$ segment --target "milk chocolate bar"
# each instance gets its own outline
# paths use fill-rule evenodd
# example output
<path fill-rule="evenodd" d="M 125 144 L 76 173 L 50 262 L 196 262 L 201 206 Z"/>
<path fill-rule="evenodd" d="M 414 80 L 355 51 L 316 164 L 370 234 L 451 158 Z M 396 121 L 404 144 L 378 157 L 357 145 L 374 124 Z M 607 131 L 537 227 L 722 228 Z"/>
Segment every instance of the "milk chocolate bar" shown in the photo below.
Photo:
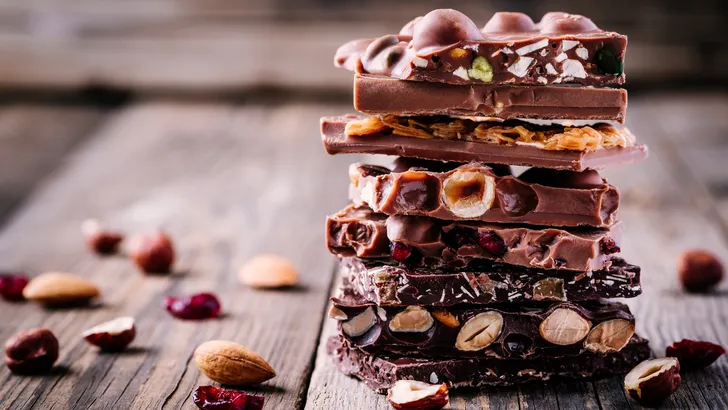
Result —
<path fill-rule="evenodd" d="M 414 380 L 429 383 L 446 383 L 449 388 L 492 386 L 506 386 L 535 381 L 545 381 L 554 378 L 580 379 L 594 377 L 604 377 L 627 373 L 638 364 L 652 356 L 647 340 L 635 335 L 623 349 L 617 352 L 603 354 L 592 352 L 585 352 L 578 356 L 528 359 L 501 359 L 489 357 L 483 357 L 460 359 L 432 359 L 392 354 L 370 354 L 349 345 L 343 338 L 336 336 L 330 338 L 327 342 L 327 352 L 342 373 L 360 378 L 370 389 L 383 394 L 399 380 Z"/>
<path fill-rule="evenodd" d="M 466 268 L 456 269 L 434 269 L 423 267 L 408 267 L 381 260 L 365 260 L 353 257 L 341 258 L 339 269 L 343 282 L 342 287 L 360 295 L 363 299 L 381 306 L 403 306 L 410 305 L 449 306 L 463 303 L 475 305 L 501 303 L 517 303 L 535 301 L 583 301 L 604 298 L 630 298 L 638 296 L 642 291 L 640 283 L 640 268 L 616 257 L 611 259 L 609 268 L 587 272 L 556 271 L 517 267 L 495 262 L 479 261 Z"/>
<path fill-rule="evenodd" d="M 518 358 L 568 356 L 577 355 L 584 351 L 606 352 L 622 350 L 634 333 L 634 318 L 625 304 L 604 301 L 506 304 L 473 307 L 467 306 L 434 307 L 415 305 L 405 306 L 379 306 L 367 301 L 357 294 L 345 290 L 332 298 L 334 316 L 337 320 L 340 333 L 354 346 L 365 349 L 369 347 L 395 353 L 409 353 L 416 344 L 418 353 L 430 357 L 458 357 L 485 356 L 503 358 Z"/>
<path fill-rule="evenodd" d="M 589 228 L 574 228 L 570 230 L 522 225 L 508 225 L 479 222 L 450 222 L 427 217 L 400 215 L 389 216 L 375 213 L 369 208 L 350 205 L 338 213 L 327 218 L 326 226 L 328 247 L 331 252 L 343 256 L 356 256 L 364 258 L 390 258 L 404 265 L 455 268 L 468 266 L 474 260 L 487 259 L 514 265 L 544 269 L 584 271 L 603 269 L 609 267 L 611 255 L 619 252 L 622 224 L 618 222 L 608 230 Z"/>
<path fill-rule="evenodd" d="M 600 169 L 608 166 L 643 161 L 647 156 L 647 147 L 643 145 L 636 145 L 591 151 L 547 150 L 529 145 L 502 145 L 483 142 L 457 141 L 442 139 L 418 138 L 393 134 L 384 130 L 374 132 L 365 136 L 349 136 L 345 131 L 347 124 L 352 121 L 358 121 L 366 117 L 354 115 L 347 115 L 336 117 L 322 117 L 321 122 L 322 142 L 327 152 L 332 155 L 343 153 L 360 153 L 393 155 L 433 160 L 457 162 L 461 163 L 474 161 L 499 164 L 518 165 L 565 170 L 582 171 L 589 169 Z"/>
<path fill-rule="evenodd" d="M 480 29 L 466 15 L 454 10 L 440 8 L 410 22 L 397 34 L 366 40 L 355 40 L 341 46 L 336 53 L 334 65 L 365 73 L 389 76 L 397 79 L 458 84 L 514 84 L 537 85 L 570 83 L 600 87 L 624 84 L 624 61 L 627 43 L 627 36 L 601 30 L 587 17 L 559 12 L 546 13 L 538 24 L 522 13 L 498 12 Z"/>
<path fill-rule="evenodd" d="M 479 163 L 462 164 L 452 163 L 439 165 L 428 161 L 398 159 L 394 169 L 357 163 L 351 165 L 349 169 L 350 183 L 349 197 L 356 206 L 366 205 L 376 212 L 391 215 L 403 215 L 424 216 L 445 220 L 475 220 L 500 223 L 524 223 L 538 225 L 570 227 L 578 226 L 609 227 L 616 223 L 619 204 L 619 191 L 594 171 L 572 172 L 533 168 L 516 177 L 507 174 L 508 170 Z"/>
<path fill-rule="evenodd" d="M 362 76 L 357 75 L 354 84 L 354 108 L 358 111 L 371 114 L 389 114 L 418 116 L 431 115 L 472 116 L 494 117 L 504 119 L 525 118 L 614 121 L 623 123 L 626 115 L 627 101 L 627 91 L 623 89 L 553 86 L 523 86 L 504 84 L 484 84 L 456 85 L 409 81 L 402 81 L 384 77 Z"/>

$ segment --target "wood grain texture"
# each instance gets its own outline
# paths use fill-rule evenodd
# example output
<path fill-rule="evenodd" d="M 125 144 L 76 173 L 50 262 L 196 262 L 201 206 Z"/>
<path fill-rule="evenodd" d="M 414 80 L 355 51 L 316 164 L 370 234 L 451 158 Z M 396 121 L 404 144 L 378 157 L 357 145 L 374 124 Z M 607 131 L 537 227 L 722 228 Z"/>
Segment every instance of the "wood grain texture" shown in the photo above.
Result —
<path fill-rule="evenodd" d="M 703 247 L 715 252 L 723 261 L 728 261 L 728 242 L 725 234 L 726 222 L 717 215 L 715 198 L 706 187 L 705 175 L 713 175 L 715 181 L 726 181 L 728 170 L 718 154 L 707 157 L 700 166 L 686 159 L 695 148 L 714 140 L 725 127 L 725 118 L 711 120 L 710 115 L 728 111 L 728 97 L 715 95 L 687 96 L 631 98 L 627 123 L 639 140 L 650 145 L 651 157 L 643 163 L 609 169 L 602 172 L 623 192 L 621 217 L 626 223 L 626 232 L 622 248 L 625 259 L 642 267 L 643 295 L 627 301 L 636 317 L 638 333 L 650 339 L 653 352 L 662 357 L 666 346 L 683 338 L 707 340 L 728 346 L 728 284 L 724 283 L 717 293 L 706 295 L 688 295 L 681 290 L 675 272 L 675 261 L 678 254 L 686 248 Z M 482 391 L 452 392 L 451 408 L 590 409 L 642 408 L 625 396 L 621 376 L 593 381 L 557 381 L 541 384 L 530 384 L 509 389 L 486 389 Z M 324 353 L 320 348 L 308 395 L 307 409 L 340 408 L 357 409 L 374 408 L 369 404 L 385 405 L 386 401 L 353 379 L 338 374 L 331 361 L 319 356 Z M 661 407 L 700 409 L 728 408 L 728 360 L 723 358 L 707 370 L 683 375 L 683 386 Z M 326 322 L 323 332 L 324 336 L 333 332 L 333 326 Z M 690 171 L 696 167 L 702 167 L 713 172 Z M 693 118 L 684 112 L 698 114 Z"/>
<path fill-rule="evenodd" d="M 63 107 L 26 104 L 11 104 L 0 108 L 0 221 L 4 220 L 13 208 L 31 193 L 37 182 L 54 170 L 69 152 L 93 130 L 104 119 L 105 111 L 97 108 L 77 106 Z"/>
<path fill-rule="evenodd" d="M 5 340 L 21 328 L 48 326 L 59 338 L 62 350 L 55 374 L 43 377 L 12 376 L 4 366 L 0 370 L 0 409 L 64 408 L 91 409 L 113 408 L 124 409 L 195 408 L 189 397 L 196 386 L 209 383 L 190 359 L 195 346 L 209 339 L 224 339 L 238 342 L 261 354 L 279 374 L 258 390 L 267 396 L 267 408 L 298 408 L 304 397 L 330 284 L 333 261 L 322 244 L 324 215 L 345 203 L 347 175 L 332 171 L 345 167 L 344 160 L 327 160 L 315 132 L 316 119 L 329 109 L 300 106 L 268 107 L 151 103 L 134 106 L 117 114 L 24 206 L 0 234 L 1 268 L 22 268 L 33 274 L 52 269 L 71 271 L 92 280 L 104 291 L 100 307 L 68 310 L 46 310 L 29 303 L 15 304 L 1 303 L 0 340 Z M 98 258 L 86 250 L 78 228 L 81 220 L 93 216 L 132 234 L 162 225 L 176 241 L 180 258 L 173 276 L 143 276 L 124 257 Z M 253 291 L 238 283 L 236 270 L 246 259 L 260 252 L 275 252 L 291 258 L 300 269 L 300 285 L 293 289 L 277 291 Z M 137 318 L 138 335 L 130 350 L 121 354 L 100 354 L 81 339 L 80 333 L 91 325 L 122 315 L 131 315 Z M 161 306 L 164 296 L 187 294 L 209 290 L 219 294 L 225 315 L 222 319 L 196 323 L 174 320 Z M 263 132 L 275 123 L 277 133 Z"/>

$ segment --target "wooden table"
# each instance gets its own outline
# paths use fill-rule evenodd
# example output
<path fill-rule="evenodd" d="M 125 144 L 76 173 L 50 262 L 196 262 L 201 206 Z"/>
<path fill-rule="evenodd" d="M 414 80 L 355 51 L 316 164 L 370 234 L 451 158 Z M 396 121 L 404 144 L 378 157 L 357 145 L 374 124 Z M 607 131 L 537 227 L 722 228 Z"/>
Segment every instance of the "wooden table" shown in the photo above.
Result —
<path fill-rule="evenodd" d="M 334 328 L 325 315 L 334 279 L 334 259 L 323 246 L 323 217 L 346 205 L 347 165 L 358 159 L 353 156 L 326 156 L 318 139 L 318 117 L 350 110 L 349 102 L 323 104 L 307 101 L 279 104 L 142 101 L 110 110 L 77 105 L 6 104 L 0 110 L 0 270 L 22 270 L 34 275 L 50 270 L 72 271 L 97 283 L 104 292 L 99 307 L 48 311 L 34 304 L 0 302 L 0 341 L 22 329 L 40 326 L 51 328 L 61 341 L 61 356 L 51 376 L 17 377 L 0 366 L 0 409 L 194 409 L 190 395 L 197 386 L 209 383 L 190 358 L 195 347 L 208 339 L 228 339 L 244 344 L 264 356 L 279 375 L 256 390 L 267 396 L 267 409 L 385 409 L 387 400 L 335 371 L 322 347 Z M 627 234 L 623 249 L 627 259 L 643 268 L 644 295 L 629 302 L 637 318 L 637 331 L 650 339 L 656 355 L 663 355 L 665 346 L 684 337 L 703 339 L 728 345 L 728 286 L 711 295 L 695 296 L 681 292 L 675 273 L 675 257 L 687 247 L 705 247 L 728 261 L 728 96 L 715 94 L 633 95 L 628 120 L 637 137 L 651 146 L 651 157 L 645 163 L 606 170 L 606 174 L 622 191 Z M 620 377 L 596 381 L 555 382 L 518 387 L 453 393 L 451 408 L 615 409 L 640 407 L 625 397 Z M 144 276 L 122 257 L 98 258 L 86 250 L 79 229 L 81 220 L 94 217 L 133 234 L 161 225 L 175 239 L 180 259 L 172 276 Z M 246 259 L 261 252 L 275 252 L 291 258 L 300 269 L 300 285 L 290 290 L 256 292 L 238 283 L 235 272 Z M 724 358 L 707 370 L 685 376 L 681 389 L 665 404 L 665 408 L 728 408 L 728 361 Z M 100 354 L 81 339 L 80 333 L 91 325 L 122 315 L 134 315 L 139 331 L 132 348 L 121 354 Z M 192 323 L 172 319 L 161 306 L 163 297 L 210 290 L 220 295 L 225 313 L 222 319 Z"/>

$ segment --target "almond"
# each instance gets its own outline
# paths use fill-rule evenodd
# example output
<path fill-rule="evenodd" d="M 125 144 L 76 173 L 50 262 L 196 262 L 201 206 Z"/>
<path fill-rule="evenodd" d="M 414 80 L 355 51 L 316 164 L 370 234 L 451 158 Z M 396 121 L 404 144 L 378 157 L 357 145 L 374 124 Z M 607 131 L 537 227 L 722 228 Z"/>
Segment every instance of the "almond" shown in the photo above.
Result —
<path fill-rule="evenodd" d="M 58 272 L 46 272 L 36 277 L 30 281 L 23 291 L 23 296 L 28 300 L 34 301 L 49 305 L 62 304 L 69 304 L 87 302 L 91 299 L 100 295 L 100 290 L 92 283 L 74 274 Z"/>
<path fill-rule="evenodd" d="M 278 255 L 268 254 L 264 254 L 255 257 L 246 263 L 240 270 L 238 274 L 239 279 L 242 283 L 255 288 L 275 288 L 295 285 L 297 282 L 297 271 L 294 265 L 287 259 Z"/>
<path fill-rule="evenodd" d="M 259 384 L 274 377 L 276 373 L 268 363 L 256 353 L 234 342 L 214 340 L 202 344 L 194 351 L 194 358 L 201 372 L 214 381 L 226 385 L 242 385 Z"/>

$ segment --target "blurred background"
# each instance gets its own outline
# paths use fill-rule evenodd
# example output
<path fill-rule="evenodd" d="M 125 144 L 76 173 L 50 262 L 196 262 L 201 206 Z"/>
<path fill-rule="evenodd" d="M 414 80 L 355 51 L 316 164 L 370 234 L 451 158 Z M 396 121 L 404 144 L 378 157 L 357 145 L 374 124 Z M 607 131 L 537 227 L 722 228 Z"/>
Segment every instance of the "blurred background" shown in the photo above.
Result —
<path fill-rule="evenodd" d="M 456 7 L 482 26 L 496 10 L 524 11 L 537 21 L 547 11 L 559 10 L 588 15 L 602 28 L 629 35 L 627 69 L 629 86 L 635 88 L 643 86 L 673 89 L 679 86 L 714 86 L 715 81 L 725 85 L 728 75 L 728 8 L 723 0 L 680 1 L 676 0 L 545 1 L 541 0 L 503 1 L 280 0 L 274 1 L 242 0 L 171 1 L 167 0 L 134 0 L 120 1 L 98 0 L 1 0 L 0 5 L 0 87 L 6 90 L 67 91 L 108 89 L 149 93 L 236 94 L 247 91 L 272 88 L 345 93 L 351 88 L 351 73 L 332 69 L 332 57 L 337 46 L 350 39 L 375 36 L 397 31 L 407 21 L 434 8 Z"/>

